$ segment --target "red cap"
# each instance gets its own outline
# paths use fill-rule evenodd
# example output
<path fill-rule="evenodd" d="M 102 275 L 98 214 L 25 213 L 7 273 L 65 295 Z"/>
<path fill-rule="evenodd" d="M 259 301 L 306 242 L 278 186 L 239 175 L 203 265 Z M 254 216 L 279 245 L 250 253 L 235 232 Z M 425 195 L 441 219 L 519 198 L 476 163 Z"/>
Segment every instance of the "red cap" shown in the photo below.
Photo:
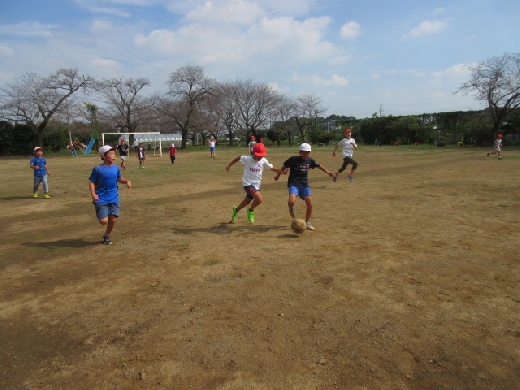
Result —
<path fill-rule="evenodd" d="M 502 138 L 502 134 L 498 134 L 497 136 L 498 138 Z"/>
<path fill-rule="evenodd" d="M 348 128 L 344 130 L 344 133 L 350 133 L 353 131 L 349 128 Z"/>
<path fill-rule="evenodd" d="M 258 143 L 254 146 L 253 151 L 254 155 L 261 157 L 266 156 L 267 152 L 266 148 L 265 148 L 264 144 L 260 143 Z"/>

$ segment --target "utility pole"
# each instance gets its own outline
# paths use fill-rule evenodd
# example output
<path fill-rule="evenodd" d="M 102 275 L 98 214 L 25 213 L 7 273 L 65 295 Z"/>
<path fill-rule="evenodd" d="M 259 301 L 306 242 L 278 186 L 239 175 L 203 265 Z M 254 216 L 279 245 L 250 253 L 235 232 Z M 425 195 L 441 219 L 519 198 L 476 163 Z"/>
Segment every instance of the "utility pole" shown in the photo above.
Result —
<path fill-rule="evenodd" d="M 382 104 L 380 104 L 379 117 L 382 117 Z"/>

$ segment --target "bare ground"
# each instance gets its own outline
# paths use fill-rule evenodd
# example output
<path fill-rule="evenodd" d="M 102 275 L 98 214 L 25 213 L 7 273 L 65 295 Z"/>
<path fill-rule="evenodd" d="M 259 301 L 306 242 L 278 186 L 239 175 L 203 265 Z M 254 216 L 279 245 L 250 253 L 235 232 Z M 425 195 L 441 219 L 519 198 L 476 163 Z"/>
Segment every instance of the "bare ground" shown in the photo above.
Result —
<path fill-rule="evenodd" d="M 362 147 L 355 156 L 360 164 L 354 184 L 342 177 L 336 184 L 318 169 L 310 173 L 316 231 L 296 235 L 290 230 L 285 180 L 275 183 L 270 172 L 264 173 L 262 192 L 266 201 L 256 210 L 256 224 L 248 225 L 243 210 L 236 224 L 228 224 L 231 207 L 243 198 L 240 163 L 228 173 L 223 167 L 244 149 L 217 149 L 217 160 L 209 160 L 209 152 L 180 152 L 174 167 L 166 158 L 150 157 L 144 170 L 137 169 L 136 158 L 131 158 L 124 176 L 132 180 L 134 189 L 121 188 L 122 213 L 108 247 L 100 244 L 103 228 L 97 223 L 86 185 L 91 168 L 99 161 L 93 157 L 49 157 L 51 200 L 31 199 L 32 175 L 27 158 L 2 160 L 0 199 L 3 222 L 0 231 L 0 389 L 514 389 L 520 382 L 520 210 L 519 151 L 506 151 L 502 162 L 478 149 L 432 149 L 389 147 Z M 341 164 L 339 158 L 332 158 L 330 146 L 313 150 L 312 156 L 333 171 Z M 278 167 L 294 151 L 270 147 L 268 159 Z M 295 211 L 303 217 L 304 204 L 300 200 Z"/>

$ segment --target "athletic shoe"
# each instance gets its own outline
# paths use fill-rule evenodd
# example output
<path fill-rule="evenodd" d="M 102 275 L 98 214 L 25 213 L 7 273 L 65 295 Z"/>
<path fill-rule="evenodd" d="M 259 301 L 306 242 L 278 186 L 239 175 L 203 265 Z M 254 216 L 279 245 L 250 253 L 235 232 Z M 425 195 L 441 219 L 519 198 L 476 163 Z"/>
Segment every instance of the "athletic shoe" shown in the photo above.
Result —
<path fill-rule="evenodd" d="M 103 238 L 103 244 L 106 245 L 111 245 L 112 243 L 112 242 L 109 237 L 110 236 L 104 235 Z"/>
<path fill-rule="evenodd" d="M 38 194 L 37 193 L 33 193 L 32 197 L 33 195 L 33 198 L 38 198 Z"/>
<path fill-rule="evenodd" d="M 295 217 L 294 209 L 289 209 L 290 216 L 294 219 Z"/>
<path fill-rule="evenodd" d="M 350 176 L 347 176 L 348 181 L 352 183 L 354 181 L 353 177 L 349 175 Z"/>
<path fill-rule="evenodd" d="M 237 205 L 233 206 L 231 218 L 231 222 L 235 222 L 239 211 L 237 206 L 235 206 Z"/>
<path fill-rule="evenodd" d="M 247 210 L 247 214 L 248 222 L 252 224 L 253 222 L 254 224 L 254 211 L 253 211 L 248 208 Z"/>
<path fill-rule="evenodd" d="M 315 228 L 309 223 L 311 222 L 307 222 L 307 230 L 315 230 Z"/>
<path fill-rule="evenodd" d="M 44 197 L 46 199 L 50 199 L 51 197 L 47 194 L 45 194 Z"/>
<path fill-rule="evenodd" d="M 498 157 L 498 160 L 502 160 L 502 157 Z"/>
<path fill-rule="evenodd" d="M 489 158 L 490 153 L 488 151 L 487 155 Z"/>

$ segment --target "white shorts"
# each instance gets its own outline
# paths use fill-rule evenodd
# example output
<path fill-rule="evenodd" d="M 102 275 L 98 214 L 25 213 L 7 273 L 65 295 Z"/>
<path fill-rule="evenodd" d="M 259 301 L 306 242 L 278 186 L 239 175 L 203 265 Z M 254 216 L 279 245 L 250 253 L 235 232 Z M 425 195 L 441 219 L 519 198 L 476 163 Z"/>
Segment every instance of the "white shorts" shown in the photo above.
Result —
<path fill-rule="evenodd" d="M 128 156 L 120 156 L 121 160 L 125 161 L 127 157 Z"/>

